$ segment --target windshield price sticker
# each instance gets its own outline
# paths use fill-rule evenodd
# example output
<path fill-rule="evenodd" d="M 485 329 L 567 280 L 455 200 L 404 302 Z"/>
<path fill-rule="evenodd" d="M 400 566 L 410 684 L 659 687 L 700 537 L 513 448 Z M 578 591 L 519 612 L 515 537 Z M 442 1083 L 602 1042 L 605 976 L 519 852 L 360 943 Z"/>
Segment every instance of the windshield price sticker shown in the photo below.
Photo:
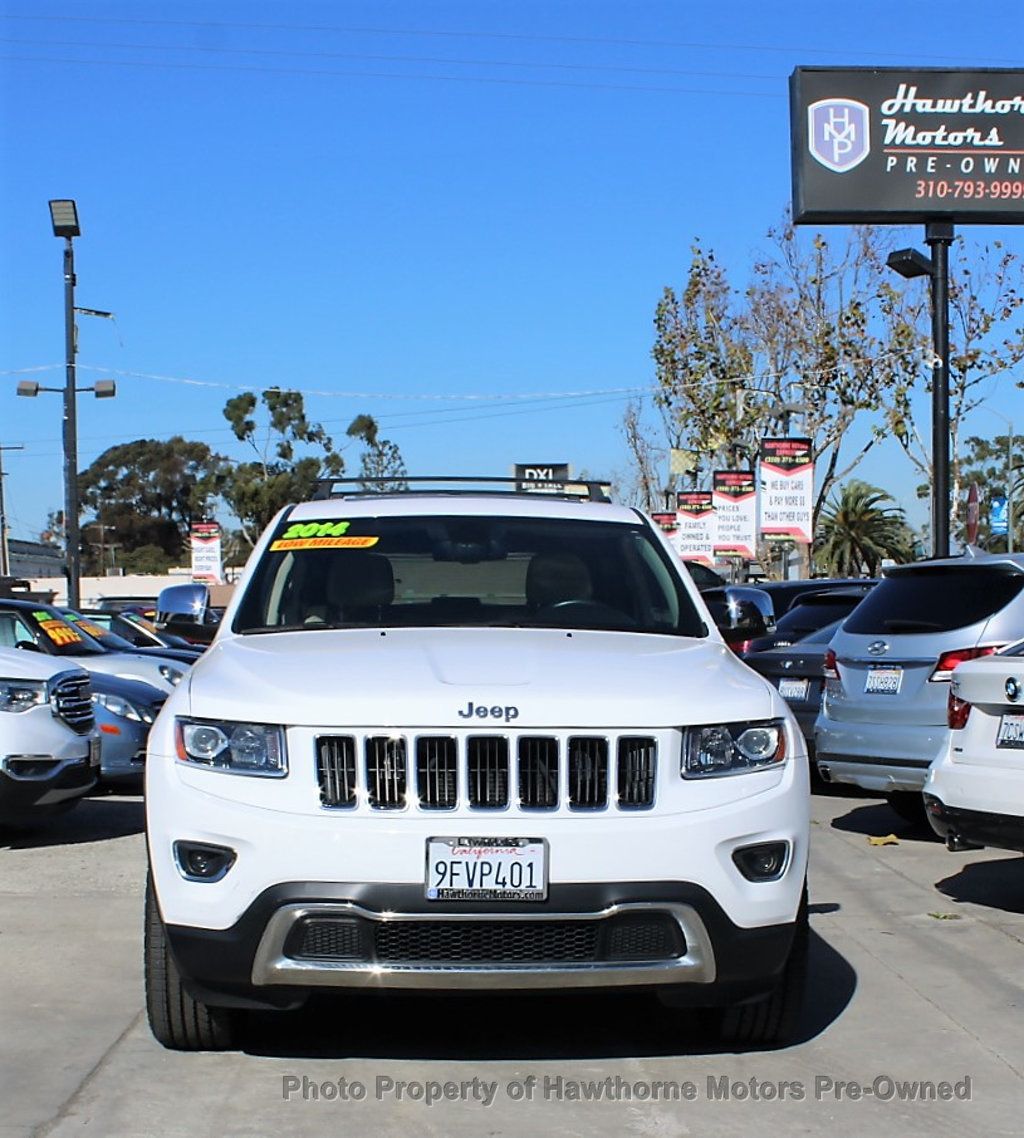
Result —
<path fill-rule="evenodd" d="M 434 837 L 427 839 L 425 896 L 428 900 L 449 901 L 543 901 L 547 895 L 547 842 L 543 839 L 463 837 L 453 838 Z"/>
<path fill-rule="evenodd" d="M 58 646 L 84 643 L 83 637 L 79 634 L 73 626 L 61 620 L 50 617 L 46 612 L 35 612 L 33 614 L 40 628 L 49 639 Z"/>
<path fill-rule="evenodd" d="M 801 700 L 806 699 L 808 690 L 809 683 L 807 679 L 791 678 L 784 678 L 779 680 L 779 692 L 782 697 L 786 699 L 797 699 Z"/>
<path fill-rule="evenodd" d="M 1001 716 L 996 742 L 997 747 L 1020 749 L 1024 749 L 1024 715 L 1018 714 L 1005 714 Z"/>
<path fill-rule="evenodd" d="M 272 552 L 304 549 L 369 548 L 377 544 L 379 536 L 347 536 L 350 521 L 303 522 L 292 523 L 271 543 L 270 548 Z"/>
<path fill-rule="evenodd" d="M 901 687 L 903 671 L 902 667 L 879 667 L 870 670 L 866 679 L 865 692 L 879 694 L 898 694 Z"/>

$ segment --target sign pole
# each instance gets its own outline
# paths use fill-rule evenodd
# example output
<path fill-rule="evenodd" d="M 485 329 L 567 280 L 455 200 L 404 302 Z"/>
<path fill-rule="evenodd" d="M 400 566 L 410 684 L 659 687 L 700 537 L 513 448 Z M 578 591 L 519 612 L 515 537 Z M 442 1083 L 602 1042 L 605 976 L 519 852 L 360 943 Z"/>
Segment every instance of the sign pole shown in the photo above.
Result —
<path fill-rule="evenodd" d="M 954 236 L 952 221 L 928 221 L 926 225 L 925 241 L 932 250 L 931 295 L 933 350 L 932 431 L 932 487 L 933 555 L 938 558 L 950 556 L 950 506 L 951 502 L 949 469 L 950 453 L 949 378 L 949 315 L 948 252 Z"/>

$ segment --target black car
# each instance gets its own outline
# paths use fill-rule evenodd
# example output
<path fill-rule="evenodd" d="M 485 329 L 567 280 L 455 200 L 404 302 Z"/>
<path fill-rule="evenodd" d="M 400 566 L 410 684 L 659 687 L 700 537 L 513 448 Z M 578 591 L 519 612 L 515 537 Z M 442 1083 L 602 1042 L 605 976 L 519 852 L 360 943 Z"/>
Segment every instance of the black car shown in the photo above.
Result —
<path fill-rule="evenodd" d="M 61 615 L 70 622 L 109 651 L 118 652 L 127 652 L 143 656 L 151 656 L 178 661 L 186 665 L 194 664 L 198 656 L 196 651 L 189 647 L 183 649 L 151 645 L 144 647 L 137 646 L 128 640 L 98 624 L 82 613 L 66 608 L 60 608 Z"/>
<path fill-rule="evenodd" d="M 172 648 L 186 651 L 196 660 L 203 653 L 201 648 L 190 644 L 184 638 L 171 634 L 159 632 L 152 623 L 140 614 L 127 610 L 118 612 L 96 609 L 78 610 L 79 614 L 91 623 L 124 639 L 137 648 L 163 649 Z"/>
<path fill-rule="evenodd" d="M 775 616 L 778 621 L 800 598 L 807 594 L 838 589 L 842 590 L 859 589 L 864 593 L 879 582 L 874 578 L 809 578 L 809 579 L 774 581 L 759 581 L 756 585 L 772 598 Z"/>
<path fill-rule="evenodd" d="M 837 620 L 813 632 L 794 644 L 769 649 L 743 657 L 746 663 L 770 681 L 787 701 L 797 720 L 808 747 L 808 753 L 812 761 L 812 772 L 816 773 L 813 763 L 814 749 L 814 728 L 824 688 L 823 666 L 829 643 L 842 621 Z"/>
<path fill-rule="evenodd" d="M 819 592 L 807 592 L 800 596 L 778 620 L 773 632 L 751 640 L 744 651 L 744 657 L 779 647 L 785 647 L 799 642 L 818 629 L 842 620 L 854 609 L 877 582 L 873 580 L 862 584 L 867 587 L 847 588 L 836 588 Z"/>

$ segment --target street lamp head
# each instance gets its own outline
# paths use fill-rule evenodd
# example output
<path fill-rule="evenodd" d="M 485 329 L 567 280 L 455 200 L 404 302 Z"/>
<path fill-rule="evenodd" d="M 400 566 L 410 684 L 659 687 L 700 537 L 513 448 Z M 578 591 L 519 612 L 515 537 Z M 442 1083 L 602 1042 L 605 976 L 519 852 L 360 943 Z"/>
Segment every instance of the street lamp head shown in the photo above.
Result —
<path fill-rule="evenodd" d="M 18 382 L 17 389 L 17 396 L 35 397 L 39 394 L 40 387 L 39 383 L 35 381 L 25 380 Z"/>
<path fill-rule="evenodd" d="M 116 385 L 114 380 L 98 380 L 94 386 L 94 391 L 96 399 L 105 398 L 113 398 L 116 394 Z"/>
<path fill-rule="evenodd" d="M 54 235 L 58 237 L 72 238 L 80 236 L 81 231 L 78 218 L 76 202 L 71 199 L 58 199 L 49 201 L 49 205 Z"/>
<path fill-rule="evenodd" d="M 916 249 L 907 248 L 891 252 L 887 259 L 887 265 L 902 276 L 909 279 L 922 276 L 931 276 L 934 272 L 934 264 L 930 258 Z"/>

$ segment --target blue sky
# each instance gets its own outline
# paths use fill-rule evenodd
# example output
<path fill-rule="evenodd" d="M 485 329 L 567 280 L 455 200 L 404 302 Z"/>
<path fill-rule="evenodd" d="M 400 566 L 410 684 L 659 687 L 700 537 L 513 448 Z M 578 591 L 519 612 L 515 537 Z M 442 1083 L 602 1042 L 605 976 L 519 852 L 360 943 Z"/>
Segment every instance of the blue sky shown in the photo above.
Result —
<path fill-rule="evenodd" d="M 77 304 L 114 311 L 116 322 L 79 317 L 80 385 L 117 372 L 116 400 L 79 396 L 80 469 L 116 442 L 181 433 L 242 459 L 220 410 L 236 391 L 282 385 L 306 391 L 309 413 L 338 437 L 357 413 L 370 412 L 402 450 L 410 473 L 505 474 L 515 462 L 567 461 L 593 475 L 616 476 L 628 466 L 620 425 L 627 398 L 653 385 L 652 317 L 663 286 L 681 284 L 695 236 L 717 251 L 739 284 L 790 200 L 787 79 L 795 65 L 1021 66 L 1024 10 L 1008 0 L 893 0 L 841 6 L 810 2 L 431 2 L 151 3 L 0 0 L 0 444 L 25 446 L 2 454 L 11 536 L 33 538 L 62 501 L 61 398 L 18 399 L 17 379 L 63 384 L 62 247 L 49 230 L 48 198 L 75 197 L 84 233 L 76 242 Z M 860 468 L 922 520 L 914 470 L 897 452 L 887 451 Z M 993 386 L 991 406 L 1024 429 L 1024 399 L 1009 377 Z M 969 238 L 997 238 L 1024 255 L 1024 231 L 974 228 Z M 978 411 L 968 425 L 974 434 L 1006 433 L 998 416 Z"/>

